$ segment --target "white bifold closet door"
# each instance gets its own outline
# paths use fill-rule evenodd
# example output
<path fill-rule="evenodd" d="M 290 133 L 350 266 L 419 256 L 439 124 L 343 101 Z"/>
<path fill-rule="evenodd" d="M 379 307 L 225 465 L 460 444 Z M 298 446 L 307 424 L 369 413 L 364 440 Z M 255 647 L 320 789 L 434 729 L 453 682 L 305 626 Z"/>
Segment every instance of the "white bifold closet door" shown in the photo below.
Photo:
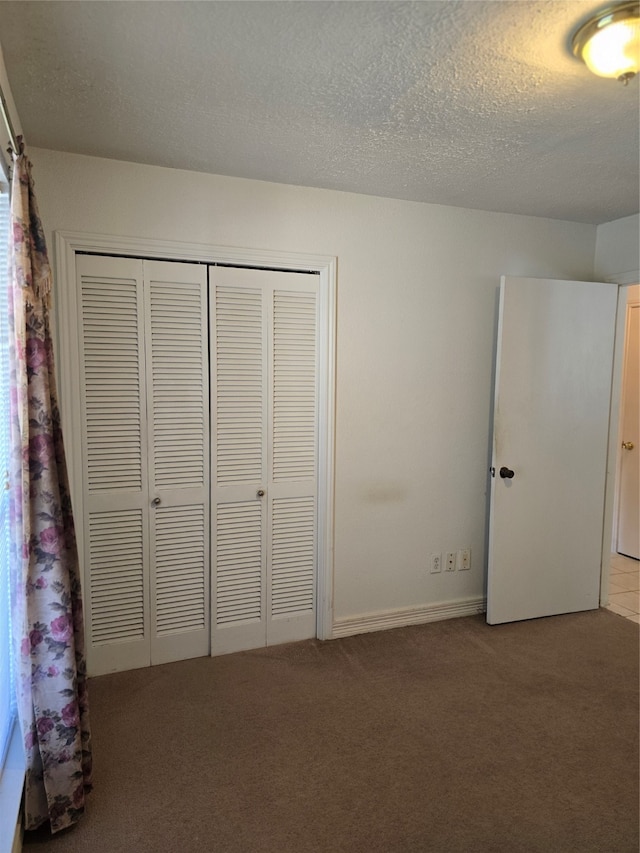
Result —
<path fill-rule="evenodd" d="M 210 267 L 211 358 L 212 362 L 212 655 L 316 637 L 318 350 L 318 275 L 267 270 Z"/>
<path fill-rule="evenodd" d="M 209 653 L 209 431 L 206 267 L 200 265 L 97 256 L 77 256 L 77 266 L 83 457 L 83 502 L 82 511 L 85 575 L 85 611 L 89 673 L 97 674 L 205 655 Z"/>

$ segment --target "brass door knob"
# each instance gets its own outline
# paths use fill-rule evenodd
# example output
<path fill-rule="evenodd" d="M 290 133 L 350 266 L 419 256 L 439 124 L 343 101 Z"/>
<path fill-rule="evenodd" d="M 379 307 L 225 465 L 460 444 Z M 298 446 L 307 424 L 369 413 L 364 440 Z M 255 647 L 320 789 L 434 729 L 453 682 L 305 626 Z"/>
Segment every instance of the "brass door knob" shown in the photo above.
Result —
<path fill-rule="evenodd" d="M 632 450 L 634 447 L 634 443 L 630 441 L 623 441 L 622 444 L 622 448 L 626 450 Z"/>
<path fill-rule="evenodd" d="M 263 497 L 265 493 L 265 491 L 261 489 L 257 491 L 257 497 Z"/>

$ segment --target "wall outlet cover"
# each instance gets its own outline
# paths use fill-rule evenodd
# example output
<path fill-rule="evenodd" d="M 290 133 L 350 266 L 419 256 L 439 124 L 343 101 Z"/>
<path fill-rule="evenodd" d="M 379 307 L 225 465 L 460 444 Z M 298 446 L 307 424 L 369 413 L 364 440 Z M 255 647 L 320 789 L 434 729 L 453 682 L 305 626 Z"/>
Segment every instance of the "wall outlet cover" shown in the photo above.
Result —
<path fill-rule="evenodd" d="M 471 548 L 463 549 L 458 551 L 458 567 L 460 571 L 466 570 L 470 570 L 471 566 Z"/>
<path fill-rule="evenodd" d="M 456 572 L 456 552 L 447 552 L 446 556 L 445 565 L 445 570 L 448 572 Z"/>

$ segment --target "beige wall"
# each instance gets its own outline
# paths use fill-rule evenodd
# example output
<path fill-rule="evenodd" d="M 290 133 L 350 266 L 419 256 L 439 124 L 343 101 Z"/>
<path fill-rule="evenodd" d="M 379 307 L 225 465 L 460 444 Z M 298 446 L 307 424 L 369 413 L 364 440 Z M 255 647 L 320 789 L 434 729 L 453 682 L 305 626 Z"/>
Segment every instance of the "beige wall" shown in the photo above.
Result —
<path fill-rule="evenodd" d="M 631 283 L 631 279 L 637 280 L 637 274 L 640 269 L 640 214 L 635 215 L 599 225 L 597 229 L 596 247 L 594 271 L 596 277 L 608 280 L 618 280 L 624 283 Z"/>
<path fill-rule="evenodd" d="M 493 354 L 499 280 L 501 274 L 563 278 L 593 278 L 596 226 L 407 202 L 194 173 L 34 149 L 30 150 L 41 213 L 52 247 L 51 232 L 58 229 L 338 256 L 337 377 L 334 614 L 336 618 L 481 596 L 484 590 L 486 497 Z M 430 553 L 471 547 L 471 572 L 429 575 Z"/>

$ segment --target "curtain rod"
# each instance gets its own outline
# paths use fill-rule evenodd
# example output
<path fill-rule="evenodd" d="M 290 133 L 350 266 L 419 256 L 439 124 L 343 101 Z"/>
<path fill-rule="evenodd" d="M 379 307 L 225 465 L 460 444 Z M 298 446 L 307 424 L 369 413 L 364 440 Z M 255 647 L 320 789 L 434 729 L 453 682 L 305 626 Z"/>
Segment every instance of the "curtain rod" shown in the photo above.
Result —
<path fill-rule="evenodd" d="M 16 154 L 19 152 L 19 148 L 15 132 L 11 120 L 4 93 L 0 85 L 0 108 L 5 125 L 9 136 L 9 140 L 11 147 Z"/>

